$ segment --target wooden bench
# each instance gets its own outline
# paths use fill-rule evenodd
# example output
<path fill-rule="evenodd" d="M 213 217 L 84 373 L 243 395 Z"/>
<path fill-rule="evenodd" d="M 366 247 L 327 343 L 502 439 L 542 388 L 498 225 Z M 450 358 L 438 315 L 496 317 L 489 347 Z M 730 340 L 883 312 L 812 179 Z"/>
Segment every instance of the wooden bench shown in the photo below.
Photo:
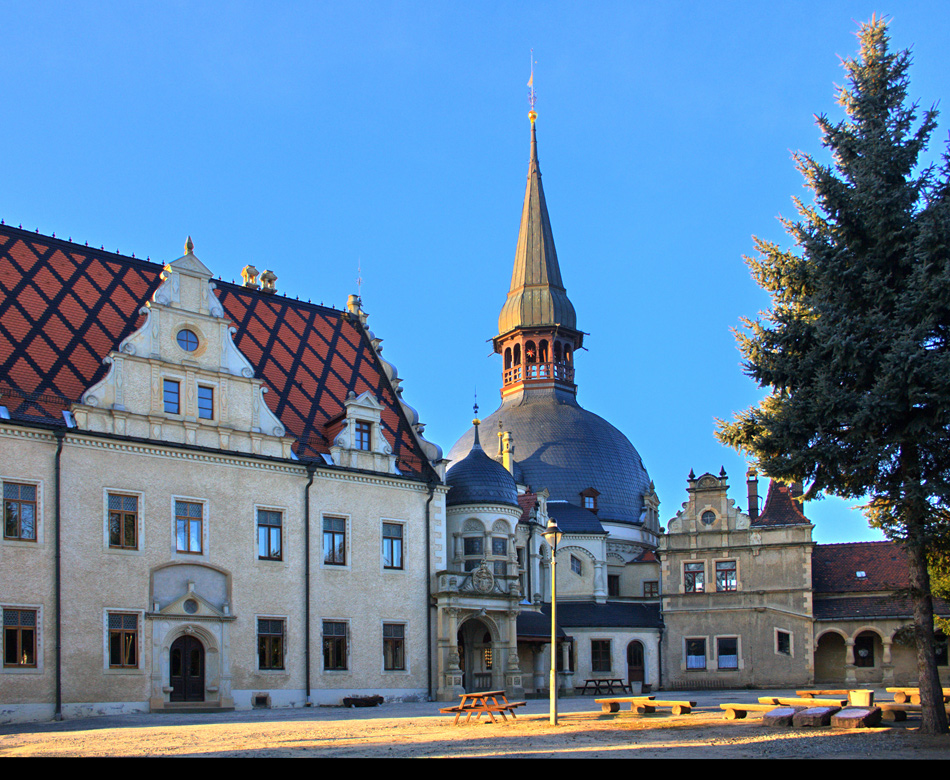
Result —
<path fill-rule="evenodd" d="M 757 701 L 761 704 L 771 704 L 777 706 L 791 706 L 818 707 L 826 706 L 829 707 L 844 707 L 848 705 L 848 700 L 846 697 L 841 699 L 830 698 L 788 697 L 759 697 Z"/>
<path fill-rule="evenodd" d="M 775 709 L 776 705 L 768 704 L 742 703 L 728 703 L 726 704 L 720 704 L 720 709 L 724 709 L 724 718 L 728 720 L 744 719 L 749 712 L 768 712 Z"/>
<path fill-rule="evenodd" d="M 896 688 L 885 688 L 886 691 L 893 694 L 895 703 L 901 704 L 902 703 L 920 704 L 920 695 L 919 688 Z M 943 688 L 942 690 L 944 703 L 950 702 L 950 688 Z"/>
<path fill-rule="evenodd" d="M 632 711 L 638 714 L 647 714 L 654 713 L 657 707 L 671 708 L 673 715 L 689 714 L 696 705 L 696 701 L 675 701 L 657 700 L 652 696 L 642 696 L 638 697 L 620 697 L 596 699 L 596 703 L 601 704 L 603 712 L 618 713 L 622 704 L 629 703 Z"/>
<path fill-rule="evenodd" d="M 804 690 L 795 692 L 797 697 L 810 699 L 814 698 L 831 697 L 847 697 L 851 691 L 844 689 L 835 689 L 833 690 Z"/>

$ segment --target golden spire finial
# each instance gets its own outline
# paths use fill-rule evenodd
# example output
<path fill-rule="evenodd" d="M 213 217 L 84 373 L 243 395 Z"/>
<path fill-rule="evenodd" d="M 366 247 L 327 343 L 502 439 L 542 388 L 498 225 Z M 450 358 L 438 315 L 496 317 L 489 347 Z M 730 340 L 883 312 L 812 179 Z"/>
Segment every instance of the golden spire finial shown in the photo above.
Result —
<path fill-rule="evenodd" d="M 186 240 L 184 248 L 185 250 L 185 254 L 189 254 L 193 253 L 194 245 L 191 236 L 189 235 Z"/>

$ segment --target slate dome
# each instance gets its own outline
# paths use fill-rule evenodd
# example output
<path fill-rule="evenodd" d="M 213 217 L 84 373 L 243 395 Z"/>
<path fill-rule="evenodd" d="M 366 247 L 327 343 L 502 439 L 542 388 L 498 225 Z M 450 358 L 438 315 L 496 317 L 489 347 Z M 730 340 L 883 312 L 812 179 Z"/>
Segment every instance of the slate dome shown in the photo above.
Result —
<path fill-rule="evenodd" d="M 489 457 L 480 445 L 473 425 L 472 434 L 469 438 L 468 454 L 449 468 L 444 481 L 451 488 L 446 499 L 447 506 L 466 504 L 500 504 L 518 507 L 516 482 L 513 477 L 503 465 Z"/>
<path fill-rule="evenodd" d="M 507 402 L 482 422 L 481 434 L 493 456 L 498 447 L 486 438 L 501 430 L 510 431 L 514 438 L 515 477 L 523 484 L 530 485 L 533 490 L 548 489 L 552 500 L 562 500 L 581 506 L 581 491 L 591 487 L 599 491 L 597 516 L 602 520 L 613 520 L 630 523 L 639 523 L 643 505 L 643 494 L 649 489 L 650 479 L 637 451 L 623 433 L 601 417 L 584 409 L 574 399 L 548 392 L 532 396 L 528 393 L 514 401 Z M 474 427 L 458 440 L 447 455 L 449 459 L 460 458 L 470 449 L 474 440 Z M 508 474 L 507 470 L 480 448 L 482 457 Z"/>

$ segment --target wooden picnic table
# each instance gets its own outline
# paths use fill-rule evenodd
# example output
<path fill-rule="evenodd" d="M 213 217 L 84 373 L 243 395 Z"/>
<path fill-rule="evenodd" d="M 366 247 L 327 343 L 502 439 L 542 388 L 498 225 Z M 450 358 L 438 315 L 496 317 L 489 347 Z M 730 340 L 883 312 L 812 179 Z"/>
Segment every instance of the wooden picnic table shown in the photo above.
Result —
<path fill-rule="evenodd" d="M 620 678 L 591 678 L 585 680 L 584 686 L 577 686 L 576 689 L 580 694 L 584 694 L 590 691 L 597 695 L 605 694 L 609 695 L 613 695 L 615 686 L 619 688 L 620 692 L 631 692 L 630 686 Z"/>
<path fill-rule="evenodd" d="M 515 709 L 526 705 L 526 702 L 508 702 L 505 691 L 501 690 L 464 693 L 460 695 L 461 702 L 458 706 L 439 709 L 441 714 L 455 714 L 454 725 L 458 725 L 461 715 L 466 714 L 466 724 L 475 714 L 475 721 L 479 720 L 482 714 L 487 714 L 493 723 L 497 722 L 494 714 L 500 714 L 506 722 L 508 713 L 515 719 Z"/>

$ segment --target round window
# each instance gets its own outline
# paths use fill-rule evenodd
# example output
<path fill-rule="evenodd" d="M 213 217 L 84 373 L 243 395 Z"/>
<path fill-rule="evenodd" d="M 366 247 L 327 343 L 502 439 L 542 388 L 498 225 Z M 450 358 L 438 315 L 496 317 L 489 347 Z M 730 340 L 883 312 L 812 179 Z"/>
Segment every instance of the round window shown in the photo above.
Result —
<path fill-rule="evenodd" d="M 711 511 L 707 511 L 702 514 L 701 519 L 704 524 L 709 525 L 713 524 L 716 520 L 716 514 Z"/>
<path fill-rule="evenodd" d="M 194 332 L 188 329 L 183 329 L 177 333 L 177 342 L 180 348 L 187 352 L 191 352 L 196 350 L 198 346 L 198 337 Z"/>
<path fill-rule="evenodd" d="M 198 610 L 198 603 L 193 599 L 187 599 L 183 604 L 184 611 L 190 614 L 195 614 Z"/>

